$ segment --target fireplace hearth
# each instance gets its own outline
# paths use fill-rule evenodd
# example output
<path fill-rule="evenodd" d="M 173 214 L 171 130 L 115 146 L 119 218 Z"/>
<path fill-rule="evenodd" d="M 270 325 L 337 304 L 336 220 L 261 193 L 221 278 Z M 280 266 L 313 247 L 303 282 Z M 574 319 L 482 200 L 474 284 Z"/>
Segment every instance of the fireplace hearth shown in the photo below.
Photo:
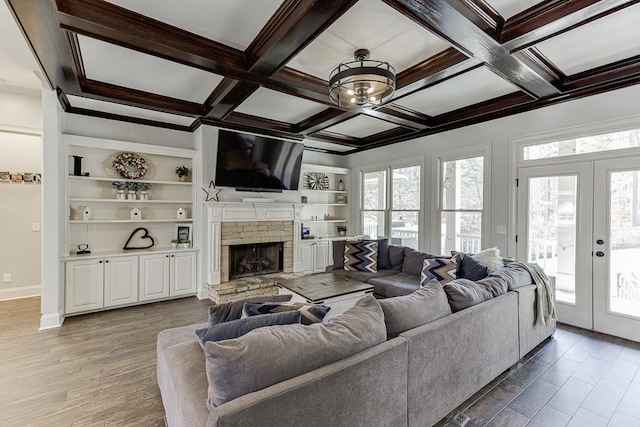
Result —
<path fill-rule="evenodd" d="M 272 242 L 268 243 L 263 243 L 232 245 L 229 246 L 229 280 L 238 278 L 276 273 L 283 271 L 283 242 Z"/>

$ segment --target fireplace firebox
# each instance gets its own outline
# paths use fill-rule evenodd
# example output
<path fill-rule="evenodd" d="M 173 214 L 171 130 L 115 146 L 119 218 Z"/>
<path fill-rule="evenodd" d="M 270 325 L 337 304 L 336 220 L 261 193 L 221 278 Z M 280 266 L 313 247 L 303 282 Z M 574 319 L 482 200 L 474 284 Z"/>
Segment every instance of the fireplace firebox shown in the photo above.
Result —
<path fill-rule="evenodd" d="M 283 242 L 271 242 L 269 243 L 264 243 L 233 245 L 229 245 L 229 280 L 237 278 L 283 272 Z"/>

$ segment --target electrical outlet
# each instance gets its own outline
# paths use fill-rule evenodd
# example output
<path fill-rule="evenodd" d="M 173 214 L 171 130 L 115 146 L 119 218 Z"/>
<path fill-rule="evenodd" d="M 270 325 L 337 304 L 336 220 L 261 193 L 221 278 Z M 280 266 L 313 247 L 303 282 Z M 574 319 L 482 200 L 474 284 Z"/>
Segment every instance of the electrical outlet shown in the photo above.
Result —
<path fill-rule="evenodd" d="M 468 416 L 460 412 L 458 412 L 452 417 L 451 421 L 455 426 L 464 427 L 470 419 Z"/>
<path fill-rule="evenodd" d="M 4 273 L 2 277 L 2 282 L 4 283 L 8 283 L 12 281 L 11 273 Z"/>
<path fill-rule="evenodd" d="M 40 223 L 32 223 L 32 231 L 37 232 L 35 231 L 40 231 Z"/>
<path fill-rule="evenodd" d="M 507 227 L 503 225 L 499 225 L 498 224 L 496 233 L 499 235 L 506 235 L 507 233 Z"/>

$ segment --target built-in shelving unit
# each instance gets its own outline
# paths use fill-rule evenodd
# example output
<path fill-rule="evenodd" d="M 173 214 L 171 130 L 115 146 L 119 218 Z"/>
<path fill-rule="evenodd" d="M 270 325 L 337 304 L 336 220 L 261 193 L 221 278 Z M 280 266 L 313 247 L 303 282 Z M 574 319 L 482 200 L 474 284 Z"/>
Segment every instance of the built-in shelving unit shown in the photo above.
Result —
<path fill-rule="evenodd" d="M 197 258 L 199 235 L 195 230 L 198 224 L 195 187 L 192 182 L 181 182 L 175 174 L 176 167 L 185 165 L 194 173 L 196 154 L 194 150 L 69 135 L 64 135 L 68 159 L 65 201 L 68 207 L 68 217 L 66 223 L 66 252 L 62 259 L 65 263 L 65 314 L 81 313 L 194 294 L 196 290 Z M 113 167 L 113 158 L 124 152 L 140 155 L 148 166 L 146 173 L 139 179 L 122 178 Z M 155 244 L 149 249 L 124 250 L 124 245 L 138 228 L 144 228 Z M 191 247 L 184 249 L 172 249 L 171 240 L 176 239 L 178 226 L 191 227 Z M 112 184 L 117 181 L 127 183 L 141 183 L 150 185 L 143 198 L 140 189 L 130 195 L 118 191 Z M 145 247 L 151 242 L 142 231 L 132 237 L 132 246 Z M 74 157 L 82 157 L 80 175 L 75 175 Z M 78 254 L 78 248 L 88 244 L 91 254 Z M 131 216 L 134 209 L 139 211 L 137 219 Z M 184 210 L 184 217 L 179 217 L 178 209 Z"/>

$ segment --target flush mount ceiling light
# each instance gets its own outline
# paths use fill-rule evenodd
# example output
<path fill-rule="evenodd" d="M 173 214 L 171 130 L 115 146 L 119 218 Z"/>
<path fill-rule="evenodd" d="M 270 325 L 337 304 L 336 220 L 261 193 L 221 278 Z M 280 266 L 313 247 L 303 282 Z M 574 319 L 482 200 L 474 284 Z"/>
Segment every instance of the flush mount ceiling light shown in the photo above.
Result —
<path fill-rule="evenodd" d="M 394 92 L 396 81 L 395 70 L 389 63 L 369 59 L 371 53 L 365 49 L 359 49 L 354 52 L 354 61 L 343 63 L 337 66 L 331 73 L 329 83 L 329 97 L 337 105 L 344 108 L 362 108 L 378 106 L 388 100 Z"/>

